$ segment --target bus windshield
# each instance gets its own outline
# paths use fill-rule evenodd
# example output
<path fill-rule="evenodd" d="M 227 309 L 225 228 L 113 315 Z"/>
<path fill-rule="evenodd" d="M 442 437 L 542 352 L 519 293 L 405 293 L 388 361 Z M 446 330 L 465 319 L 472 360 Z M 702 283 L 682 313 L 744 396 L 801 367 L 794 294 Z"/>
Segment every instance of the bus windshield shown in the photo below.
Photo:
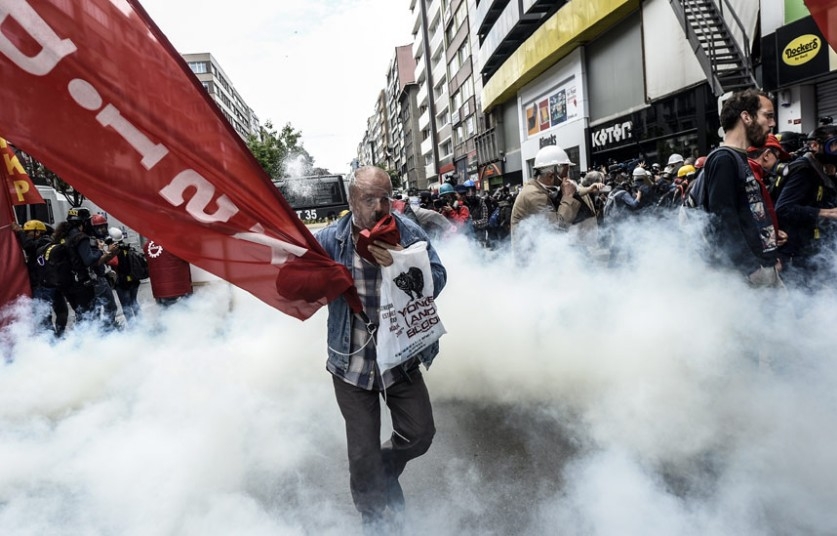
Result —
<path fill-rule="evenodd" d="M 332 175 L 328 176 L 316 176 L 285 178 L 275 183 L 282 194 L 300 218 L 305 221 L 323 221 L 336 219 L 342 211 L 348 209 L 347 197 L 343 177 L 339 175 Z"/>

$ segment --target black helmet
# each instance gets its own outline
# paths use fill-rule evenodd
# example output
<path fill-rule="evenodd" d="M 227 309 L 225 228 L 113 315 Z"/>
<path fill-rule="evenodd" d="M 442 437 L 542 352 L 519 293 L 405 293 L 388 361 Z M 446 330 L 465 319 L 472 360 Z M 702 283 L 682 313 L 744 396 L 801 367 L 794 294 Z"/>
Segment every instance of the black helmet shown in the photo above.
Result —
<path fill-rule="evenodd" d="M 783 132 L 780 132 L 775 135 L 786 152 L 793 153 L 797 151 L 803 147 L 807 138 L 806 135 L 799 133 L 787 131 Z"/>
<path fill-rule="evenodd" d="M 82 207 L 75 207 L 68 210 L 67 222 L 77 223 L 81 223 L 86 221 L 90 219 L 90 213 L 89 209 Z"/>

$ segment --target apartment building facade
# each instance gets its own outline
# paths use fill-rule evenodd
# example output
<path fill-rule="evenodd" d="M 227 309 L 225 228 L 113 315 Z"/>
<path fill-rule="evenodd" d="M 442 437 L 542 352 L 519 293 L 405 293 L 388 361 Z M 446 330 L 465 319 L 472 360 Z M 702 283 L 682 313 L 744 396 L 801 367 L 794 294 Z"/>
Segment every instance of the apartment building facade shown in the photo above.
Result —
<path fill-rule="evenodd" d="M 389 142 L 392 158 L 393 170 L 399 175 L 404 191 L 411 188 L 424 189 L 428 188 L 423 157 L 420 153 L 420 131 L 418 127 L 417 86 L 415 78 L 416 65 L 412 50 L 412 44 L 396 47 L 388 72 L 386 95 L 390 138 Z"/>
<path fill-rule="evenodd" d="M 181 54 L 189 67 L 196 76 L 238 134 L 245 139 L 250 135 L 258 135 L 260 130 L 260 123 L 256 114 L 245 102 L 217 61 L 210 53 L 196 53 L 192 54 Z"/>
<path fill-rule="evenodd" d="M 633 159 L 664 163 L 673 152 L 688 157 L 706 154 L 722 139 L 717 116 L 722 98 L 737 89 L 756 86 L 777 92 L 778 131 L 806 132 L 816 127 L 822 117 L 837 117 L 837 57 L 816 27 L 802 0 L 703 0 L 412 0 L 418 138 L 427 182 L 430 188 L 451 176 L 459 183 L 471 178 L 486 190 L 506 183 L 519 184 L 532 177 L 531 165 L 538 150 L 547 144 L 561 145 L 576 163 L 575 173 Z M 821 54 L 809 61 L 788 64 L 788 50 L 799 51 L 800 39 L 816 39 Z"/>

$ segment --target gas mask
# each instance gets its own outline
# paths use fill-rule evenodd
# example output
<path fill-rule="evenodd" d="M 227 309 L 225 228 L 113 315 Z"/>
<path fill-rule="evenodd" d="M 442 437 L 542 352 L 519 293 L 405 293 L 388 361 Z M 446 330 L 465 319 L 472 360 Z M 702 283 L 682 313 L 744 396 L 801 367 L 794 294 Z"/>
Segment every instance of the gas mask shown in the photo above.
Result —
<path fill-rule="evenodd" d="M 816 155 L 819 161 L 825 165 L 837 166 L 837 136 L 832 136 L 821 143 L 821 151 Z"/>

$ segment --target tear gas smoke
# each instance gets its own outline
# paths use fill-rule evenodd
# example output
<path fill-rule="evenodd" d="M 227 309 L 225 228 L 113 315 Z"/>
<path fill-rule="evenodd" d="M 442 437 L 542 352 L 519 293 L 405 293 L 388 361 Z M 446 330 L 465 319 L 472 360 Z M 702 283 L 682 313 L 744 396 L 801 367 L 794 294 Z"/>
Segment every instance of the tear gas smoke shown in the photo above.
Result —
<path fill-rule="evenodd" d="M 837 345 L 834 293 L 812 295 L 749 289 L 737 276 L 708 268 L 699 258 L 699 238 L 656 221 L 627 228 L 624 256 L 618 268 L 601 267 L 566 235 L 539 235 L 524 264 L 515 262 L 509 251 L 481 251 L 460 238 L 437 244 L 449 281 L 437 304 L 446 329 L 440 355 L 426 376 L 439 431 L 429 453 L 409 464 L 401 480 L 407 497 L 409 534 L 702 534 L 835 534 L 833 473 L 837 472 L 834 349 Z M 75 328 L 61 341 L 31 335 L 21 323 L 7 331 L 3 349 L 14 359 L 0 369 L 0 534 L 360 534 L 360 523 L 349 496 L 344 430 L 325 365 L 325 309 L 304 323 L 280 314 L 242 292 L 212 286 L 199 289 L 193 298 L 163 311 L 144 301 L 142 321 L 122 332 L 105 335 Z"/>

